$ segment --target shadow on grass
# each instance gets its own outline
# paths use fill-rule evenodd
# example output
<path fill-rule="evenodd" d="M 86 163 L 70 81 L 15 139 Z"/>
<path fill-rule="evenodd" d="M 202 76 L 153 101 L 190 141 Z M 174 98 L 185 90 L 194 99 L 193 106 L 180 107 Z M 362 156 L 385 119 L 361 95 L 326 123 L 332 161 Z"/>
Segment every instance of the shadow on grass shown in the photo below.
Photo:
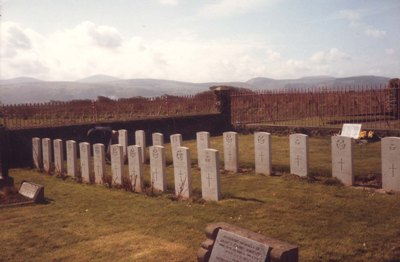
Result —
<path fill-rule="evenodd" d="M 223 193 L 222 198 L 222 199 L 226 200 L 231 199 L 243 201 L 249 202 L 248 201 L 260 203 L 265 203 L 265 201 L 259 199 L 253 198 L 240 197 L 236 196 L 232 193 L 228 193 L 230 192 L 226 193 Z"/>

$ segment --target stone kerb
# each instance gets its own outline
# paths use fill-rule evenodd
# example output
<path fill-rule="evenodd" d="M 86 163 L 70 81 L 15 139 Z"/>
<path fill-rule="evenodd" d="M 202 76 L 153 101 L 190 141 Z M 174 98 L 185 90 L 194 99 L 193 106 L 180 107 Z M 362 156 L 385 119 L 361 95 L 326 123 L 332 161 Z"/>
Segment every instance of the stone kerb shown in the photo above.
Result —
<path fill-rule="evenodd" d="M 174 165 L 174 173 L 175 191 L 175 195 L 179 198 L 190 198 L 192 195 L 192 184 L 191 163 L 191 159 L 190 152 L 189 148 L 185 147 L 178 147 L 176 151 L 176 160 L 173 165 Z"/>
<path fill-rule="evenodd" d="M 203 132 L 197 132 L 196 135 L 197 154 L 198 162 L 198 166 L 200 169 L 202 165 L 202 161 L 204 160 L 204 150 L 210 148 L 210 139 L 209 141 L 210 136 L 209 132 L 201 131 Z"/>
<path fill-rule="evenodd" d="M 220 164 L 219 152 L 214 149 L 204 149 L 204 160 L 203 165 L 201 169 L 201 180 L 202 196 L 203 200 L 218 201 L 221 199 L 220 177 L 219 162 Z"/>
<path fill-rule="evenodd" d="M 386 137 L 381 140 L 382 168 L 382 189 L 387 190 L 400 191 L 400 137 Z"/>
<path fill-rule="evenodd" d="M 162 146 L 154 146 L 150 147 L 150 165 L 151 183 L 153 189 L 160 191 L 165 191 L 166 189 L 166 169 L 165 152 L 165 148 Z"/>
<path fill-rule="evenodd" d="M 239 164 L 239 151 L 238 140 L 238 136 L 237 132 L 224 132 L 223 135 L 224 158 L 224 169 L 228 171 L 237 172 L 238 172 Z"/>
<path fill-rule="evenodd" d="M 270 133 L 264 132 L 257 132 L 254 134 L 255 154 L 255 169 L 256 173 L 268 175 L 272 175 L 271 150 L 271 137 Z"/>
<path fill-rule="evenodd" d="M 308 175 L 309 163 L 308 136 L 303 134 L 293 134 L 289 136 L 290 144 L 290 173 L 303 177 L 305 177 Z"/>
<path fill-rule="evenodd" d="M 98 184 L 102 184 L 103 182 L 103 178 L 105 175 L 105 147 L 102 143 L 97 143 L 93 145 L 93 157 L 94 175 L 95 183 Z"/>
<path fill-rule="evenodd" d="M 69 141 L 66 141 L 67 162 L 67 175 L 73 177 L 77 177 L 78 175 L 77 155 L 77 146 L 76 141 L 72 140 L 67 140 Z"/>
<path fill-rule="evenodd" d="M 338 178 L 344 185 L 349 186 L 354 184 L 353 156 L 354 148 L 354 139 L 349 137 L 339 136 L 332 136 L 331 139 L 332 161 L 332 177 Z"/>
<path fill-rule="evenodd" d="M 129 176 L 131 180 L 132 186 L 134 192 L 144 192 L 143 173 L 144 173 L 143 168 L 142 154 L 141 153 L 142 151 L 140 146 L 136 145 L 130 145 L 132 146 L 128 146 L 128 160 L 129 172 Z"/>

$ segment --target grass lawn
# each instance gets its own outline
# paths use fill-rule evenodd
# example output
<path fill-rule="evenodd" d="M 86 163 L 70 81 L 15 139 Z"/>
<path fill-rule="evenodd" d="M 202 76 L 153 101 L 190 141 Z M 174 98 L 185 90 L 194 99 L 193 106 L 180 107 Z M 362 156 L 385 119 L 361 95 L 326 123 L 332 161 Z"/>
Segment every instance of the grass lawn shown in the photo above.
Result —
<path fill-rule="evenodd" d="M 24 179 L 44 185 L 48 204 L 0 209 L 1 232 L 0 237 L 0 261 L 192 261 L 196 260 L 195 253 L 205 239 L 204 230 L 209 222 L 226 222 L 300 246 L 300 261 L 400 261 L 400 195 L 388 195 L 361 188 L 348 188 L 337 185 L 329 185 L 285 174 L 288 169 L 288 137 L 273 137 L 273 168 L 280 176 L 264 176 L 254 174 L 253 135 L 240 135 L 240 160 L 243 171 L 238 174 L 223 173 L 221 180 L 223 200 L 219 202 L 185 201 L 173 201 L 173 170 L 170 165 L 167 169 L 168 186 L 169 192 L 153 196 L 128 192 L 99 185 L 77 184 L 73 178 L 63 179 L 28 169 L 12 169 L 9 174 L 14 177 L 17 186 Z M 314 176 L 330 177 L 330 138 L 310 138 L 310 171 Z M 356 145 L 355 168 L 357 176 L 362 177 L 372 173 L 380 173 L 380 142 L 366 145 Z M 201 192 L 199 171 L 193 167 L 193 186 L 197 200 Z M 215 137 L 211 139 L 212 147 L 220 150 L 222 160 L 222 137 Z M 195 141 L 184 141 L 184 145 L 191 148 L 193 166 L 196 162 Z M 149 182 L 149 172 L 146 166 L 145 179 Z M 172 161 L 169 153 L 166 161 Z M 166 145 L 168 154 L 171 149 Z"/>

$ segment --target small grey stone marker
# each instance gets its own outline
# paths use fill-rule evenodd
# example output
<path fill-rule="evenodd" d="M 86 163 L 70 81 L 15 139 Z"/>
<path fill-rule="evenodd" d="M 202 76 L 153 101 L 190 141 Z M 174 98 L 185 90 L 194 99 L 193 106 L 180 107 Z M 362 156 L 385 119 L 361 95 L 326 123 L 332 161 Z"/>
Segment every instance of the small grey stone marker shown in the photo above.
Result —
<path fill-rule="evenodd" d="M 201 131 L 203 132 L 197 132 L 196 135 L 197 153 L 198 162 L 198 166 L 200 169 L 202 165 L 202 161 L 204 161 L 204 149 L 210 148 L 210 142 L 209 140 L 210 136 L 209 132 Z"/>
<path fill-rule="evenodd" d="M 82 181 L 85 182 L 89 183 L 90 181 L 90 144 L 86 142 L 81 142 L 80 144 L 79 142 L 80 155 L 80 159 L 81 173 Z"/>
<path fill-rule="evenodd" d="M 31 182 L 23 181 L 19 190 L 19 194 L 31 199 L 32 199 L 33 202 L 37 203 L 44 202 L 44 187 L 41 185 Z"/>
<path fill-rule="evenodd" d="M 224 132 L 223 135 L 224 158 L 224 169 L 228 171 L 238 172 L 239 164 L 239 155 L 238 138 L 238 134 L 235 132 Z"/>
<path fill-rule="evenodd" d="M 255 154 L 255 172 L 258 173 L 267 175 L 271 175 L 272 171 L 271 154 L 271 137 L 270 133 L 264 132 L 257 132 L 254 134 Z"/>
<path fill-rule="evenodd" d="M 203 165 L 201 169 L 201 177 L 202 199 L 209 201 L 219 201 L 221 198 L 220 180 L 219 161 L 219 152 L 214 149 L 204 149 L 204 160 Z"/>
<path fill-rule="evenodd" d="M 190 152 L 189 148 L 185 147 L 178 147 L 176 151 L 176 160 L 174 163 L 174 174 L 175 190 L 175 194 L 177 197 L 188 198 L 192 197 L 192 184 L 191 163 L 191 159 Z"/>
<path fill-rule="evenodd" d="M 382 168 L 382 189 L 387 190 L 400 191 L 400 137 L 386 137 L 381 140 Z"/>
<path fill-rule="evenodd" d="M 341 133 L 339 134 L 342 136 L 353 138 L 358 140 L 359 136 L 361 130 L 362 124 L 343 124 Z"/>
<path fill-rule="evenodd" d="M 141 147 L 136 145 L 130 145 L 132 146 L 128 146 L 128 158 L 129 174 L 134 192 L 142 192 L 144 191 L 143 178 L 143 164 L 141 151 Z"/>
<path fill-rule="evenodd" d="M 290 144 L 290 173 L 303 177 L 305 177 L 308 175 L 309 163 L 308 136 L 303 134 L 293 134 L 289 136 Z"/>
<path fill-rule="evenodd" d="M 118 144 L 115 144 L 111 146 L 111 162 L 112 180 L 112 184 L 120 185 L 122 184 L 123 168 L 124 163 L 123 150 L 123 146 Z"/>
<path fill-rule="evenodd" d="M 153 133 L 152 136 L 152 145 L 164 146 L 164 137 L 162 133 Z"/>
<path fill-rule="evenodd" d="M 344 185 L 349 186 L 353 185 L 354 182 L 353 163 L 354 140 L 350 137 L 338 136 L 332 136 L 331 139 L 332 161 L 332 177 L 338 178 Z"/>
<path fill-rule="evenodd" d="M 42 144 L 43 162 L 43 168 L 45 172 L 49 173 L 51 168 L 52 161 L 51 160 L 52 151 L 51 144 L 51 139 L 49 138 L 43 138 L 42 140 Z"/>
<path fill-rule="evenodd" d="M 42 151 L 41 142 L 40 138 L 36 137 L 33 137 L 32 140 L 32 157 L 34 166 L 36 169 L 40 169 L 42 164 Z"/>
<path fill-rule="evenodd" d="M 77 177 L 78 170 L 77 157 L 77 148 L 76 141 L 72 140 L 67 140 L 66 143 L 67 163 L 67 175 L 73 177 Z"/>
<path fill-rule="evenodd" d="M 118 130 L 118 144 L 122 145 L 123 147 L 123 155 L 125 158 L 127 154 L 128 138 L 128 131 L 124 129 L 120 129 L 122 130 Z"/>
<path fill-rule="evenodd" d="M 173 158 L 173 162 L 175 162 L 176 150 L 179 147 L 183 146 L 182 142 L 182 138 L 181 134 L 174 134 L 170 136 L 171 150 Z"/>
<path fill-rule="evenodd" d="M 151 183 L 153 188 L 160 191 L 165 191 L 166 189 L 166 171 L 165 152 L 165 148 L 162 146 L 154 146 L 150 147 L 150 165 Z"/>
<path fill-rule="evenodd" d="M 58 174 L 63 174 L 64 170 L 64 158 L 63 141 L 60 139 L 55 139 L 53 142 L 54 155 L 55 173 Z"/>
<path fill-rule="evenodd" d="M 142 163 L 144 163 L 146 159 L 146 153 L 145 155 L 146 147 L 146 140 L 145 131 L 143 130 L 136 130 L 135 133 L 135 144 L 139 146 L 140 146 L 141 150 L 142 158 Z"/>
<path fill-rule="evenodd" d="M 103 182 L 103 178 L 105 174 L 105 147 L 102 143 L 97 143 L 93 145 L 93 159 L 95 184 L 102 184 Z"/>

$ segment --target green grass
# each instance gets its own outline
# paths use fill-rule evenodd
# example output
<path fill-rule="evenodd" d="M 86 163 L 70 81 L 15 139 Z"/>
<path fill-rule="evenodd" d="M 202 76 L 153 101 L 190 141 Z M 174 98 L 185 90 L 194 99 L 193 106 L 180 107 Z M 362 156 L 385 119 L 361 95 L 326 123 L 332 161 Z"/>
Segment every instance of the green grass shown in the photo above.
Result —
<path fill-rule="evenodd" d="M 388 195 L 377 193 L 371 190 L 350 188 L 313 183 L 287 174 L 280 176 L 267 176 L 255 175 L 253 169 L 253 135 L 240 136 L 241 167 L 247 169 L 239 174 L 223 173 L 221 180 L 223 198 L 221 202 L 173 201 L 173 169 L 169 166 L 167 172 L 169 192 L 154 196 L 132 193 L 97 185 L 80 184 L 69 178 L 65 180 L 28 169 L 12 169 L 9 174 L 14 177 L 17 186 L 23 178 L 44 185 L 48 204 L 0 209 L 0 219 L 2 226 L 0 237 L 0 261 L 191 261 L 196 261 L 195 253 L 205 238 L 204 229 L 209 222 L 227 222 L 262 234 L 298 245 L 301 261 L 395 261 L 400 258 L 400 195 Z M 330 138 L 310 138 L 310 158 L 311 171 L 322 176 L 330 176 Z M 356 147 L 356 169 L 359 176 L 380 171 L 380 142 Z M 288 138 L 273 136 L 273 164 L 275 170 L 288 170 Z M 197 197 L 200 193 L 200 174 L 195 166 L 193 170 L 193 186 Z M 184 141 L 184 145 L 192 149 L 192 164 L 196 163 L 195 141 Z M 214 137 L 211 142 L 212 147 L 222 150 L 221 137 Z M 146 166 L 145 179 L 149 181 L 149 172 Z M 166 161 L 172 161 L 169 153 Z M 170 152 L 169 144 L 166 151 Z"/>

